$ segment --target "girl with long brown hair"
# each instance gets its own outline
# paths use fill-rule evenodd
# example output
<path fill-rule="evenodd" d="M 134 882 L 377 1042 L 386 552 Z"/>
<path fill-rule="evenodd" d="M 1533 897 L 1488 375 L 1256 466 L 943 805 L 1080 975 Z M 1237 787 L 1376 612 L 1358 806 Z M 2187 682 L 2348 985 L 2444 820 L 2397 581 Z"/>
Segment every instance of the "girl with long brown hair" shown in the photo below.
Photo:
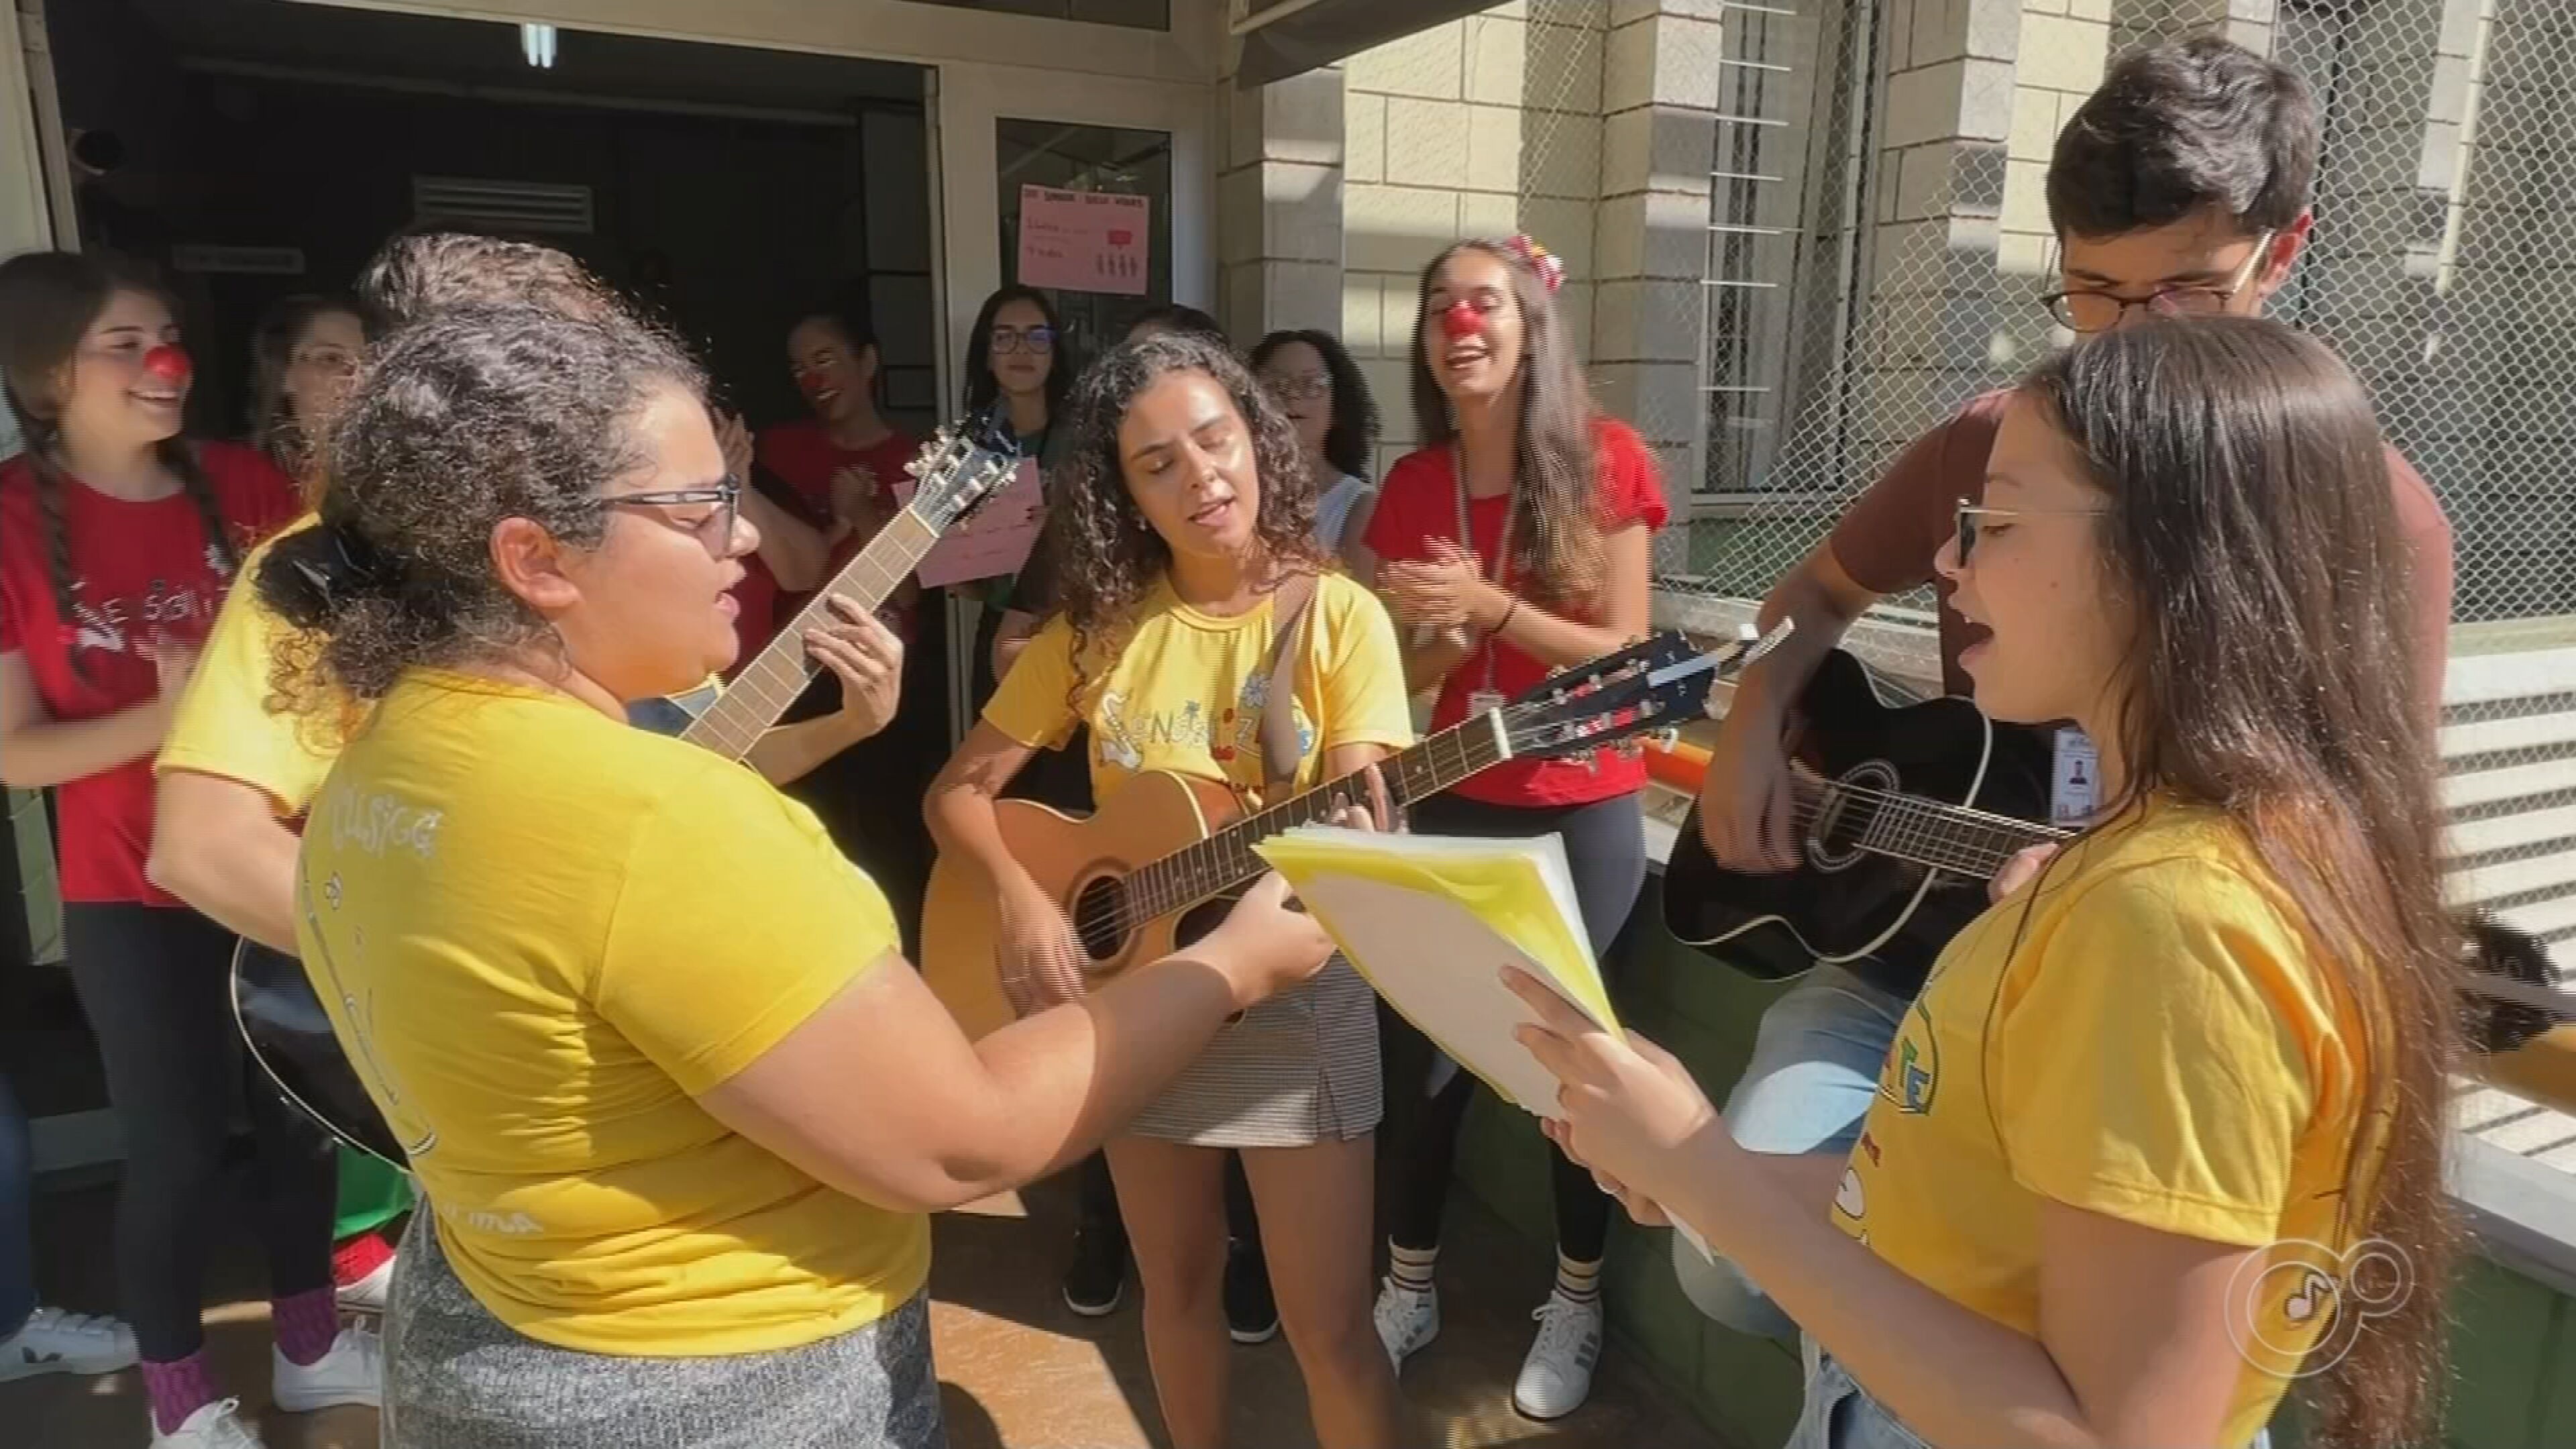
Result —
<path fill-rule="evenodd" d="M 1389 470 L 1364 539 L 1380 562 L 1375 580 L 1409 634 L 1408 675 L 1415 687 L 1439 686 L 1435 729 L 1538 684 L 1549 671 L 1615 650 L 1648 630 L 1651 535 L 1668 517 L 1655 462 L 1631 429 L 1597 412 L 1554 297 L 1563 266 L 1528 237 L 1456 242 L 1424 269 L 1412 353 L 1412 395 L 1422 447 Z M 1605 959 L 1644 882 L 1643 763 L 1635 756 L 1605 750 L 1591 756 L 1497 767 L 1412 810 L 1414 828 L 1430 833 L 1490 837 L 1561 836 L 1590 944 Z M 1413 1109 L 1395 1115 L 1389 1275 L 1375 1309 L 1379 1334 L 1399 1365 L 1440 1331 L 1434 1271 L 1455 1146 L 1476 1081 L 1437 1054 L 1421 1033 L 1388 1012 L 1388 1071 L 1398 1099 Z M 1531 1418 L 1556 1419 L 1584 1402 L 1601 1345 L 1600 1271 L 1611 1207 L 1585 1175 L 1551 1152 L 1559 1269 L 1512 1397 Z"/>
<path fill-rule="evenodd" d="M 1951 942 L 1899 1032 L 1858 1145 L 1836 1179 L 1740 1148 L 1678 1062 L 1645 1042 L 1590 1030 L 1518 982 L 1547 1025 L 1524 1036 L 1564 1085 L 1549 1131 L 1647 1220 L 1685 1223 L 1762 1285 L 1808 1333 L 1810 1381 L 1796 1449 L 1910 1444 L 2254 1444 L 2294 1379 L 2316 1391 L 2311 1441 L 2367 1449 L 2415 1444 L 2438 1400 L 2453 1223 L 2441 1179 L 2460 939 L 2441 902 L 2435 767 L 2408 621 L 2409 561 L 2370 404 L 2351 374 L 2321 345 L 2271 321 L 2156 321 L 2096 338 L 2045 363 L 2006 406 L 1979 506 L 1964 502 L 1940 562 L 1961 612 L 1993 633 L 1962 656 L 1982 708 L 2005 721 L 2076 720 L 2099 749 L 2103 808 L 2095 824 L 2035 871 L 2007 872 L 1996 905 Z"/>
<path fill-rule="evenodd" d="M 58 788 L 61 885 L 72 975 L 95 1035 L 128 1150 L 115 1230 L 121 1302 L 136 1331 L 158 1444 L 224 1447 L 251 1442 L 204 1358 L 199 1290 L 219 1213 L 215 1203 L 235 1103 L 245 1095 L 244 1065 L 225 987 L 232 937 L 148 877 L 153 821 L 152 764 L 210 622 L 245 551 L 298 510 L 293 484 L 254 449 L 180 436 L 192 370 L 169 299 L 146 276 L 95 258 L 50 251 L 0 263 L 0 383 L 28 447 L 0 470 L 0 777 L 15 788 Z M 257 1219 L 271 1271 L 275 1402 L 288 1410 L 377 1401 L 377 1353 L 373 1336 L 338 1327 L 332 1288 L 333 1157 L 326 1138 L 263 1088 L 246 1091 L 263 1186 Z"/>

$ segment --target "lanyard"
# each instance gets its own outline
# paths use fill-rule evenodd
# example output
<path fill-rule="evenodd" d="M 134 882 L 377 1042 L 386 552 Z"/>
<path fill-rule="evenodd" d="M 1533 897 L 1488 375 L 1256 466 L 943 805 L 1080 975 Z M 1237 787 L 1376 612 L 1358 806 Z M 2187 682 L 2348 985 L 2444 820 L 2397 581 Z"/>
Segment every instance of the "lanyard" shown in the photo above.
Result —
<path fill-rule="evenodd" d="M 1459 547 L 1473 553 L 1474 545 L 1469 515 L 1469 499 L 1463 450 L 1453 445 L 1453 470 Z M 1513 517 L 1511 494 L 1505 493 L 1505 514 L 1490 571 L 1485 576 L 1498 587 L 1504 587 L 1510 549 Z M 1500 641 L 1488 639 L 1481 646 L 1484 657 L 1482 687 L 1478 692 L 1489 697 L 1496 693 L 1496 667 Z"/>

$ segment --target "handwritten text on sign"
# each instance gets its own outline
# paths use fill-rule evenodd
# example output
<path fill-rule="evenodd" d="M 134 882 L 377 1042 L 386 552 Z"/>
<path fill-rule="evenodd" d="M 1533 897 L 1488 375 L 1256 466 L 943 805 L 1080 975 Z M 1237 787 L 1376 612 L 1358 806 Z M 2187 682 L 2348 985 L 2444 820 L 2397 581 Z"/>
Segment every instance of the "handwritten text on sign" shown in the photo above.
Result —
<path fill-rule="evenodd" d="M 989 500 L 966 522 L 948 530 L 924 557 L 917 574 L 923 586 L 937 587 L 1017 572 L 1026 562 L 1038 536 L 1044 501 L 1038 466 L 1033 459 L 1022 459 L 1013 483 Z M 908 476 L 894 486 L 899 498 L 908 503 L 916 485 Z"/>
<path fill-rule="evenodd" d="M 1018 281 L 1031 287 L 1143 296 L 1148 290 L 1148 234 L 1151 206 L 1147 196 L 1063 190 L 1024 184 L 1020 196 Z"/>

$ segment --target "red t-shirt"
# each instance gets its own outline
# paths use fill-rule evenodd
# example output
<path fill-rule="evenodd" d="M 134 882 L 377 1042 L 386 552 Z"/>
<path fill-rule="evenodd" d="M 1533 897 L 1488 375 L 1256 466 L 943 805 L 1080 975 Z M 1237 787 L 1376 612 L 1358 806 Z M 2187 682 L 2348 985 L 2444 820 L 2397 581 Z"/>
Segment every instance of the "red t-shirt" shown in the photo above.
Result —
<path fill-rule="evenodd" d="M 48 537 L 28 462 L 21 456 L 0 464 L 0 653 L 21 652 L 45 711 L 58 721 L 91 720 L 152 699 L 158 690 L 157 670 L 145 650 L 156 633 L 183 644 L 201 644 L 231 582 L 205 533 L 199 508 L 183 493 L 141 504 L 116 499 L 71 480 L 63 484 L 61 505 L 69 551 L 75 618 L 67 624 L 57 609 L 48 564 Z M 150 884 L 145 875 L 153 813 L 151 761 L 148 755 L 59 786 L 60 886 L 65 901 L 183 904 Z M 295 487 L 261 452 L 239 445 L 209 441 L 195 446 L 230 536 L 232 561 L 302 511 Z"/>
<path fill-rule="evenodd" d="M 894 506 L 893 485 L 918 451 L 918 444 L 898 429 L 868 448 L 851 450 L 833 443 L 819 420 L 804 419 L 764 429 L 757 440 L 756 455 L 759 464 L 795 489 L 817 514 L 828 517 L 831 512 L 831 478 L 842 466 L 864 466 L 876 477 L 887 507 Z M 740 648 L 735 668 L 747 662 L 801 606 L 805 596 L 785 593 L 757 553 L 745 561 L 746 575 L 733 592 L 738 605 L 737 630 Z M 826 569 L 837 573 L 865 543 L 852 536 L 836 547 Z M 897 631 L 910 638 L 912 619 L 906 614 Z"/>
<path fill-rule="evenodd" d="M 1407 454 L 1387 473 L 1364 541 L 1383 561 L 1427 559 L 1433 539 L 1455 539 L 1458 507 L 1454 449 L 1444 445 Z M 1589 803 L 1641 789 L 1646 779 L 1642 758 L 1608 748 L 1592 757 L 1508 763 L 1480 773 L 1454 788 L 1461 797 L 1503 805 L 1539 807 Z M 1656 460 L 1630 427 L 1605 417 L 1595 422 L 1599 520 L 1606 531 L 1641 522 L 1650 530 L 1662 527 L 1669 516 Z M 1493 688 L 1508 698 L 1543 682 L 1550 668 L 1507 642 L 1487 642 L 1443 681 L 1431 725 L 1442 729 L 1466 717 L 1470 695 L 1485 688 L 1489 661 Z M 1491 566 L 1500 546 L 1510 498 L 1500 495 L 1469 500 L 1470 549 Z"/>
<path fill-rule="evenodd" d="M 1980 394 L 1949 419 L 1914 441 L 1846 512 L 1831 533 L 1829 543 L 1835 561 L 1862 587 L 1881 594 L 1899 593 L 1932 581 L 1938 587 L 1940 652 L 1946 691 L 1963 696 L 1973 694 L 1972 683 L 1957 662 L 1960 651 L 1984 637 L 1985 629 L 1970 623 L 1951 606 L 1952 583 L 1935 577 L 1934 558 L 1955 533 L 1957 501 L 1981 502 L 1989 455 L 2012 389 Z M 2438 718 L 2453 598 L 2454 568 L 2452 531 L 2444 513 L 2422 476 L 2391 446 L 2385 457 L 2399 529 L 2412 554 L 2409 579 L 2414 635 L 2422 675 L 2434 694 L 2424 706 Z"/>

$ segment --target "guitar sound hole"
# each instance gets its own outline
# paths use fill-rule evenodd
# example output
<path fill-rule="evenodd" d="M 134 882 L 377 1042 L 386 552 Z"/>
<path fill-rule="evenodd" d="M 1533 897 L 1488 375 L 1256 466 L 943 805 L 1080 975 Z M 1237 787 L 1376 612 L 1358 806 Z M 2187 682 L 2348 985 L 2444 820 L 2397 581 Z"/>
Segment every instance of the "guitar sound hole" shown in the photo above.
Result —
<path fill-rule="evenodd" d="M 1109 960 L 1117 954 L 1127 939 L 1127 931 L 1120 918 L 1124 910 L 1126 895 L 1123 880 L 1103 875 L 1085 883 L 1074 895 L 1071 916 L 1076 937 L 1091 960 L 1097 962 Z"/>
<path fill-rule="evenodd" d="M 1807 852 L 1814 867 L 1823 871 L 1839 871 L 1861 860 L 1866 853 L 1862 844 L 1877 822 L 1885 799 L 1898 787 L 1895 772 L 1882 762 L 1870 762 L 1848 771 L 1824 787 L 1807 839 Z"/>

